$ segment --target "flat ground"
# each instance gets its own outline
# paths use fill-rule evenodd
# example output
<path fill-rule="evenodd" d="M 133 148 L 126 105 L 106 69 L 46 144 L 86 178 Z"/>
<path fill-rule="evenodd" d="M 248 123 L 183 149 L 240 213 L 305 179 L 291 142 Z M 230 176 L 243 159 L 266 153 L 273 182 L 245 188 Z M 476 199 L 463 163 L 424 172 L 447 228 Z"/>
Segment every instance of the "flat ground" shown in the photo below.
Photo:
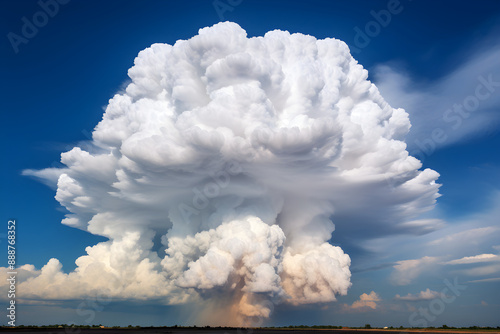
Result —
<path fill-rule="evenodd" d="M 128 328 L 112 329 L 114 328 L 94 329 L 64 328 L 0 328 L 0 332 L 5 333 L 41 334 L 44 333 L 85 334 L 111 334 L 115 333 L 130 334 L 319 334 L 318 330 L 323 334 L 383 334 L 388 332 L 392 334 L 401 333 L 401 334 L 410 333 L 442 334 L 447 333 L 459 333 L 463 334 L 468 333 L 481 334 L 479 333 L 496 334 L 500 334 L 500 330 L 451 330 L 419 329 L 403 330 L 396 329 L 392 330 L 368 329 L 276 329 L 254 328 L 244 328 L 240 329 L 228 328 L 213 328 L 209 329 L 203 328 L 196 329 L 190 328 L 151 328 Z"/>

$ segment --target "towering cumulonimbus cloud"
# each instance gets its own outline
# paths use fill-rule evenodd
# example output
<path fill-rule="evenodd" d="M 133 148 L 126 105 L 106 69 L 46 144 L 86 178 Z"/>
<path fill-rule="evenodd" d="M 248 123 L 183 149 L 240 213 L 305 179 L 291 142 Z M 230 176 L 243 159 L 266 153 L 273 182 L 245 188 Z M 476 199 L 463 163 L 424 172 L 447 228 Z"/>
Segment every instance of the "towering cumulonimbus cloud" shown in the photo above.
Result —
<path fill-rule="evenodd" d="M 110 99 L 102 120 L 93 131 L 92 151 L 76 147 L 60 156 L 65 168 L 24 172 L 43 178 L 57 178 L 57 200 L 69 211 L 63 223 L 110 239 L 86 249 L 88 254 L 76 260 L 77 270 L 64 274 L 58 259 L 51 259 L 40 271 L 29 265 L 22 268 L 25 279 L 18 288 L 21 297 L 41 300 L 79 298 L 98 291 L 112 297 L 131 299 L 152 299 L 171 304 L 196 300 L 215 301 L 233 314 L 237 322 L 270 315 L 273 303 L 303 304 L 334 301 L 337 294 L 346 294 L 350 284 L 350 257 L 339 247 L 329 243 L 335 228 L 331 218 L 340 211 L 343 217 L 358 216 L 361 210 L 369 222 L 398 225 L 432 207 L 438 194 L 437 173 L 431 170 L 420 170 L 421 164 L 407 153 L 404 138 L 410 127 L 408 116 L 403 109 L 394 109 L 385 102 L 374 85 L 367 78 L 367 71 L 353 59 L 346 44 L 336 39 L 318 40 L 311 36 L 276 30 L 259 37 L 248 38 L 245 31 L 236 24 L 227 22 L 201 29 L 192 39 L 177 41 L 174 45 L 156 44 L 140 52 L 129 72 L 131 82 L 124 91 Z M 377 203 L 370 214 L 370 203 Z"/>

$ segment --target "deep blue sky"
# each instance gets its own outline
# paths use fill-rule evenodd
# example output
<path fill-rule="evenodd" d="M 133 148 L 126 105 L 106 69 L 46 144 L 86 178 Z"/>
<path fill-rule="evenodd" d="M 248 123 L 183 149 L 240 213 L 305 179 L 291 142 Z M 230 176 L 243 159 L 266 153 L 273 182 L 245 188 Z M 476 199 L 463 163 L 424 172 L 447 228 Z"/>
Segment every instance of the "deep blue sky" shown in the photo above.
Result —
<path fill-rule="evenodd" d="M 40 169 L 58 165 L 60 154 L 83 141 L 101 119 L 106 102 L 127 82 L 127 72 L 139 51 L 155 43 L 170 43 L 196 35 L 200 28 L 225 20 L 235 21 L 251 36 L 260 36 L 275 28 L 312 35 L 317 38 L 336 37 L 355 47 L 355 27 L 363 29 L 373 18 L 369 12 L 387 8 L 388 1 L 244 1 L 220 17 L 211 1 L 72 1 L 59 7 L 59 12 L 15 53 L 7 37 L 8 32 L 20 34 L 23 17 L 31 18 L 40 8 L 36 1 L 4 1 L 0 4 L 1 58 L 1 90 L 0 109 L 2 113 L 1 130 L 1 209 L 3 222 L 14 217 L 18 222 L 18 264 L 30 263 L 40 268 L 52 257 L 60 258 L 66 272 L 75 268 L 74 260 L 85 253 L 85 247 L 106 239 L 60 224 L 64 212 L 54 198 L 55 190 L 21 173 L 25 169 Z M 392 16 L 390 23 L 361 50 L 351 54 L 369 71 L 381 64 L 392 64 L 414 80 L 415 89 L 422 89 L 459 68 L 479 50 L 497 45 L 500 17 L 500 1 L 455 2 L 415 1 L 401 0 L 401 13 Z M 433 216 L 452 221 L 488 211 L 494 203 L 494 194 L 500 190 L 500 127 L 494 126 L 485 131 L 477 130 L 473 135 L 438 149 L 424 160 L 424 166 L 439 171 L 442 197 Z M 287 306 L 276 311 L 276 324 L 315 321 L 330 322 L 325 315 L 311 317 L 314 307 L 302 312 Z M 365 273 L 353 278 L 352 298 L 342 301 L 348 303 L 376 288 L 362 288 L 364 280 L 385 280 L 377 272 Z M 498 282 L 473 292 L 477 296 L 500 293 Z M 377 317 L 364 314 L 344 316 L 347 322 L 366 321 Z M 116 319 L 126 318 L 129 311 L 121 311 L 116 305 Z M 493 317 L 484 316 L 484 324 L 500 325 Z M 461 325 L 460 321 L 448 314 L 441 319 Z M 467 307 L 482 302 L 471 297 L 467 302 Z M 498 300 L 496 308 L 485 310 L 486 316 L 498 311 Z M 389 296 L 390 287 L 381 287 L 380 292 Z"/>

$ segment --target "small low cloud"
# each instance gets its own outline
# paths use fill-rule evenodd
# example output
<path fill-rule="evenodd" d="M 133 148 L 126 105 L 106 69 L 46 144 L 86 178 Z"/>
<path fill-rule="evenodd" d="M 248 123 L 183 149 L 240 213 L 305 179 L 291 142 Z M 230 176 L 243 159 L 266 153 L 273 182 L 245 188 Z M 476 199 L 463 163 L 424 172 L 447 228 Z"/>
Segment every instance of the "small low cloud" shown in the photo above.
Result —
<path fill-rule="evenodd" d="M 411 301 L 415 301 L 430 300 L 444 296 L 443 295 L 443 294 L 439 292 L 431 290 L 428 288 L 424 291 L 422 291 L 416 294 L 413 294 L 409 293 L 405 296 L 401 296 L 397 293 L 394 299 L 398 300 Z"/>
<path fill-rule="evenodd" d="M 352 305 L 344 304 L 343 309 L 345 311 L 356 311 L 363 312 L 377 309 L 378 305 L 379 304 L 376 303 L 381 301 L 381 299 L 378 294 L 374 291 L 372 291 L 368 294 L 364 293 L 360 296 L 359 300 L 356 300 Z"/>

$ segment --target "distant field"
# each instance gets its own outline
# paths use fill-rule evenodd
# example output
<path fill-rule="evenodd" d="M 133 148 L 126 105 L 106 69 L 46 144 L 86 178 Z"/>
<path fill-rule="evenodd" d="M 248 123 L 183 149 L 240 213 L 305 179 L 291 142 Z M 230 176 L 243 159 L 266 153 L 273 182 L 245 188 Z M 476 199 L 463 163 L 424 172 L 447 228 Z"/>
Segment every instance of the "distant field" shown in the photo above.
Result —
<path fill-rule="evenodd" d="M 290 329 L 286 328 L 280 329 L 248 328 L 239 329 L 231 328 L 196 328 L 167 328 L 163 327 L 155 328 L 148 327 L 146 328 L 95 328 L 91 329 L 69 328 L 0 328 L 0 332 L 7 333 L 23 333 L 27 334 L 34 333 L 54 333 L 77 334 L 109 334 L 114 333 L 137 334 L 284 334 L 284 332 L 306 334 L 312 334 L 320 331 L 324 334 L 327 332 L 334 334 L 359 334 L 363 332 L 371 334 L 381 334 L 389 332 L 394 333 L 418 333 L 424 332 L 428 334 L 437 333 L 441 334 L 446 333 L 472 333 L 476 334 L 483 333 L 500 333 L 500 330 L 494 329 L 489 330 L 481 329 L 474 330 L 468 329 L 438 330 L 440 329 L 341 329 Z"/>

